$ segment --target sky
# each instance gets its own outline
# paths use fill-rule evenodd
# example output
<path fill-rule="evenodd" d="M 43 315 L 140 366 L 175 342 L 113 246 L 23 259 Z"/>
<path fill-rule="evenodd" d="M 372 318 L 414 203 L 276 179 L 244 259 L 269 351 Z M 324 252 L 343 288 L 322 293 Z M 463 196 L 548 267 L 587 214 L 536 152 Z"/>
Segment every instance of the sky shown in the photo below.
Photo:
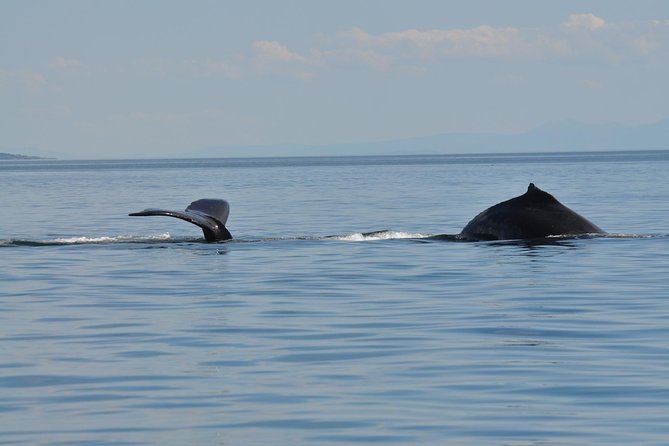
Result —
<path fill-rule="evenodd" d="M 536 0 L 437 0 L 237 1 L 169 0 L 60 1 L 2 0 L 0 4 L 0 151 L 44 153 L 73 158 L 147 158 L 187 156 L 189 152 L 213 147 L 292 144 L 313 145 L 392 140 L 445 133 L 518 133 L 559 120 L 636 125 L 669 119 L 669 0 L 540 1 Z"/>

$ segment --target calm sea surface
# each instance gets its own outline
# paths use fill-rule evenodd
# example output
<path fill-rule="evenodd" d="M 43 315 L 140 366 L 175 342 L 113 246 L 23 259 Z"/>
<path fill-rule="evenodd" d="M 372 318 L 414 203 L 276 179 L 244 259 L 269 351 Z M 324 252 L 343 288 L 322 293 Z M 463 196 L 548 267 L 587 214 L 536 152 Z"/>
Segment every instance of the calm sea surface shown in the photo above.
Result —
<path fill-rule="evenodd" d="M 536 155 L 108 161 L 3 161 L 0 171 L 0 445 L 338 445 L 379 444 L 430 445 L 669 445 L 669 152 Z M 458 242 L 428 239 L 428 235 L 457 233 L 475 214 L 495 203 L 524 193 L 531 181 L 612 234 L 608 237 L 561 240 L 543 244 L 508 242 Z M 228 226 L 237 240 L 218 244 L 203 243 L 200 229 L 183 221 L 162 217 L 127 217 L 128 213 L 151 207 L 182 209 L 198 198 L 226 198 L 232 206 Z"/>

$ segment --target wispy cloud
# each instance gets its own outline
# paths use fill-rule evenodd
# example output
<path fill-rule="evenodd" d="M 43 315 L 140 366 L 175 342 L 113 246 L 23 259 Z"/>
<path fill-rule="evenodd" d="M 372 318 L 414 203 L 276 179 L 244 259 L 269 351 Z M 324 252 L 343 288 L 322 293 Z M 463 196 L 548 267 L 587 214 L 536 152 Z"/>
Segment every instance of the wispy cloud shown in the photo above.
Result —
<path fill-rule="evenodd" d="M 238 78 L 244 73 L 287 75 L 310 79 L 329 66 L 357 64 L 380 71 L 395 69 L 417 72 L 428 69 L 432 63 L 455 58 L 519 58 L 532 59 L 567 58 L 597 58 L 617 64 L 627 59 L 647 56 L 661 50 L 669 50 L 669 21 L 662 19 L 647 22 L 611 23 L 592 13 L 574 13 L 552 27 L 496 27 L 485 25 L 468 28 L 428 29 L 406 29 L 375 34 L 358 27 L 329 36 L 319 47 L 303 53 L 291 50 L 281 42 L 264 40 L 252 43 L 253 55 L 247 56 L 233 78 Z M 222 63 L 222 73 L 227 74 L 230 68 Z"/>
<path fill-rule="evenodd" d="M 69 74 L 81 75 L 85 76 L 95 74 L 103 73 L 109 71 L 111 68 L 100 63 L 88 63 L 77 58 L 61 56 L 58 56 L 49 62 L 48 66 L 53 72 Z"/>
<path fill-rule="evenodd" d="M 216 59 L 206 59 L 203 64 L 200 71 L 201 74 L 206 77 L 216 77 L 221 76 L 233 80 L 241 79 L 243 74 L 243 70 L 239 63 L 235 63 L 224 60 Z"/>
<path fill-rule="evenodd" d="M 340 33 L 341 37 L 350 39 L 357 44 L 368 47 L 394 48 L 401 47 L 406 44 L 416 49 L 422 57 L 437 57 L 441 55 L 462 55 L 495 56 L 508 54 L 517 43 L 520 32 L 517 28 L 496 28 L 488 26 L 480 26 L 472 29 L 435 29 L 422 31 L 414 29 L 409 29 L 397 32 L 389 32 L 377 35 L 370 34 L 359 28 L 354 29 L 348 32 Z"/>
<path fill-rule="evenodd" d="M 246 52 L 222 57 L 212 57 L 196 60 L 183 60 L 149 59 L 130 62 L 124 68 L 90 64 L 76 58 L 60 56 L 49 62 L 49 69 L 61 73 L 94 73 L 115 72 L 165 76 L 189 74 L 193 76 L 215 78 L 234 81 L 255 76 L 275 76 L 310 81 L 327 69 L 343 65 L 357 66 L 379 71 L 400 70 L 414 73 L 429 70 L 435 64 L 453 59 L 517 59 L 540 60 L 573 58 L 577 62 L 591 63 L 596 60 L 606 63 L 618 64 L 669 53 L 669 20 L 665 18 L 640 22 L 611 22 L 593 13 L 573 13 L 550 27 L 498 27 L 483 25 L 468 28 L 416 29 L 411 28 L 377 33 L 373 33 L 359 27 L 326 36 L 315 46 L 306 50 L 296 50 L 277 40 L 258 40 L 250 42 Z M 46 76 L 37 72 L 8 73 L 0 71 L 0 84 L 10 82 L 19 83 L 28 90 L 36 92 L 46 85 Z"/>
<path fill-rule="evenodd" d="M 85 66 L 80 60 L 73 58 L 68 58 L 59 56 L 52 61 L 50 65 L 52 68 L 59 69 L 79 69 Z"/>
<path fill-rule="evenodd" d="M 538 59 L 574 57 L 603 57 L 613 63 L 620 63 L 626 59 L 635 59 L 639 56 L 646 56 L 661 50 L 669 51 L 669 20 L 659 20 L 640 22 L 610 23 L 603 18 L 591 13 L 570 14 L 565 20 L 553 27 L 494 27 L 485 25 L 464 29 L 431 29 L 427 30 L 411 29 L 374 34 L 358 28 L 339 33 L 335 41 L 338 46 L 337 50 L 320 50 L 324 56 L 358 55 L 357 59 L 372 67 L 386 69 L 393 67 L 401 67 L 411 64 L 415 66 L 455 58 L 515 58 Z M 332 61 L 336 62 L 337 57 L 332 57 Z"/>
<path fill-rule="evenodd" d="M 37 72 L 25 70 L 4 70 L 0 68 L 0 88 L 13 88 L 18 87 L 24 90 L 26 90 L 32 93 L 36 93 L 42 90 L 47 84 L 47 80 L 44 74 Z"/>
<path fill-rule="evenodd" d="M 563 28 L 570 31 L 579 30 L 589 30 L 591 31 L 604 28 L 606 24 L 605 20 L 591 13 L 583 13 L 581 14 L 571 14 L 566 21 L 562 23 Z"/>
<path fill-rule="evenodd" d="M 217 120 L 224 119 L 230 115 L 227 112 L 218 108 L 211 108 L 203 110 L 181 112 L 159 111 L 133 111 L 126 116 L 132 121 L 144 123 L 164 123 L 169 124 L 184 125 L 203 120 Z"/>
<path fill-rule="evenodd" d="M 245 54 L 239 54 L 226 58 L 208 58 L 204 60 L 190 60 L 182 62 L 182 66 L 186 67 L 197 76 L 212 78 L 221 78 L 229 80 L 239 80 L 246 77 L 261 75 L 274 75 L 308 80 L 313 76 L 311 68 L 319 63 L 317 57 L 311 56 L 305 56 L 295 51 L 290 50 L 287 46 L 277 41 L 258 40 L 251 43 L 250 48 L 252 52 Z"/>
<path fill-rule="evenodd" d="M 291 51 L 284 45 L 276 41 L 271 41 L 262 40 L 258 41 L 255 41 L 252 46 L 256 52 L 258 60 L 273 62 L 305 62 L 305 57 L 295 52 Z"/>
<path fill-rule="evenodd" d="M 252 47 L 255 53 L 254 57 L 248 61 L 252 72 L 259 74 L 273 74 L 298 78 L 304 80 L 309 80 L 313 77 L 312 66 L 318 62 L 312 55 L 308 57 L 291 50 L 285 45 L 277 41 L 260 40 L 253 42 Z"/>
<path fill-rule="evenodd" d="M 24 86 L 29 90 L 33 92 L 39 91 L 48 83 L 44 75 L 40 73 L 29 72 L 27 73 L 23 73 L 20 75 L 20 79 Z"/>
<path fill-rule="evenodd" d="M 346 65 L 350 65 L 361 64 L 382 71 L 388 69 L 393 64 L 393 59 L 391 55 L 386 55 L 372 49 L 351 47 L 341 47 L 343 48 L 320 50 L 316 50 L 312 52 L 312 57 L 319 65 L 323 66 L 327 64 Z"/>

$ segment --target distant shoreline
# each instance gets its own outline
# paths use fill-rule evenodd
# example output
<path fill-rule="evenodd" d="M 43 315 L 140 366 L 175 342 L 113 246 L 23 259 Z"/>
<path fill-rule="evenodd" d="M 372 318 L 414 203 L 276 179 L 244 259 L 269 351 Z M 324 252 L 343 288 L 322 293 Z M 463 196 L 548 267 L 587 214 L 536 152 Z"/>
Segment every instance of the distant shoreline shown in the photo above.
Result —
<path fill-rule="evenodd" d="M 527 163 L 556 162 L 626 161 L 655 159 L 659 161 L 669 161 L 669 149 L 656 150 L 569 151 L 537 152 L 482 153 L 399 155 L 350 155 L 282 156 L 228 157 L 164 158 L 68 159 L 42 158 L 33 158 L 34 161 L 44 161 L 39 168 L 63 168 L 69 166 L 77 166 L 77 168 L 118 168 L 160 165 L 175 167 L 206 167 L 287 166 L 347 165 L 428 164 L 426 163 L 441 164 L 455 163 L 462 164 L 477 164 L 519 162 Z M 22 158 L 14 160 L 20 162 L 25 160 L 27 165 L 31 159 Z M 4 161 L 0 157 L 0 165 Z"/>
<path fill-rule="evenodd" d="M 0 161 L 9 160 L 46 160 L 53 159 L 55 158 L 51 158 L 36 156 L 26 155 L 6 153 L 0 152 Z"/>

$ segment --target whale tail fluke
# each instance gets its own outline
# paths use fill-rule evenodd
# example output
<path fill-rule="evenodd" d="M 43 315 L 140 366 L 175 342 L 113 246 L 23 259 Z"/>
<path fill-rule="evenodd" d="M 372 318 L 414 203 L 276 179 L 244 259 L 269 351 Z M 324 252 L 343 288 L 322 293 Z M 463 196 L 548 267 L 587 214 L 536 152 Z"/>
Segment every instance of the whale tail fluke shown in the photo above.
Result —
<path fill-rule="evenodd" d="M 191 203 L 184 211 L 176 211 L 151 208 L 138 212 L 127 214 L 130 216 L 151 216 L 158 215 L 174 217 L 187 221 L 198 226 L 202 229 L 205 239 L 209 242 L 229 240 L 233 237 L 225 226 L 229 213 L 229 205 L 227 201 L 220 199 L 201 199 Z"/>

